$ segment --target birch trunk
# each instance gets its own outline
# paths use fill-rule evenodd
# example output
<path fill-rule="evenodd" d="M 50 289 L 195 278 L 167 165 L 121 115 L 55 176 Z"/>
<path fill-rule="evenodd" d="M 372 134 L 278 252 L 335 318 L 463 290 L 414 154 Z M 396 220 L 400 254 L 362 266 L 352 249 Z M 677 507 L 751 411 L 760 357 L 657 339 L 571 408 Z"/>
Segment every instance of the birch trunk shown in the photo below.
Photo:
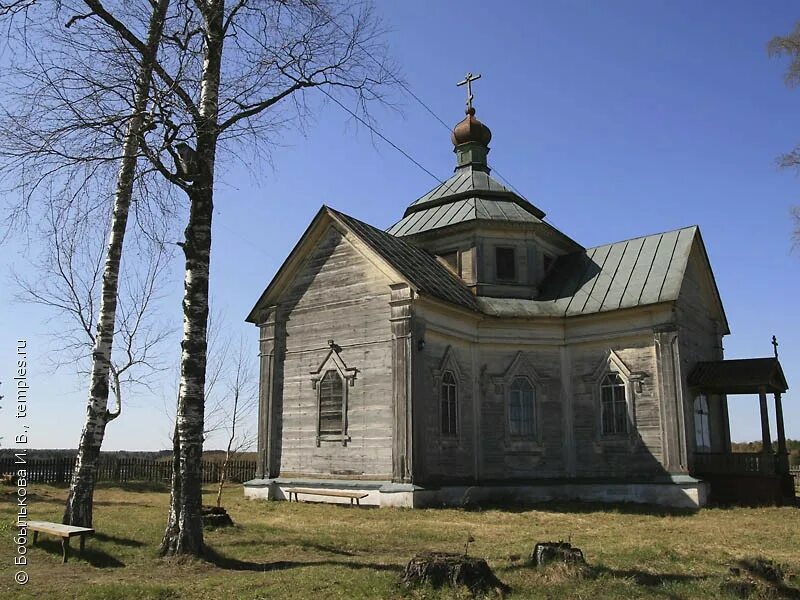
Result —
<path fill-rule="evenodd" d="M 168 522 L 161 545 L 161 555 L 186 555 L 201 556 L 204 551 L 202 516 L 201 464 L 204 422 L 205 385 L 207 342 L 208 301 L 215 154 L 218 131 L 218 98 L 224 35 L 223 19 L 224 1 L 209 1 L 202 9 L 205 26 L 205 43 L 201 95 L 200 118 L 197 124 L 197 155 L 201 171 L 188 190 L 191 207 L 184 243 L 185 269 L 183 309 L 184 317 L 181 362 L 181 377 L 176 422 L 178 458 L 173 462 L 172 499 Z"/>
<path fill-rule="evenodd" d="M 92 356 L 92 365 L 85 423 L 81 434 L 76 462 L 63 518 L 63 524 L 92 527 L 93 492 L 95 487 L 97 464 L 106 426 L 113 416 L 108 410 L 110 364 L 116 317 L 119 271 L 133 187 L 140 138 L 149 97 L 154 63 L 161 38 L 169 0 L 159 0 L 150 19 L 147 38 L 147 54 L 143 56 L 135 87 L 133 113 L 128 125 L 123 148 L 123 155 L 118 174 L 111 225 L 102 282 L 102 292 L 97 327 Z"/>

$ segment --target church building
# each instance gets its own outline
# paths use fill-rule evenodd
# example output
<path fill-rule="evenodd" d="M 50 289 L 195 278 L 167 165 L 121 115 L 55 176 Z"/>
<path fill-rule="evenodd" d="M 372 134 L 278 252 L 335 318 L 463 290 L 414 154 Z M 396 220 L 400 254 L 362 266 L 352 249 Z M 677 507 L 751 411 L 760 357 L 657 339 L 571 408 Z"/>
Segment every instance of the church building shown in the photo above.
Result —
<path fill-rule="evenodd" d="M 292 492 L 301 499 L 412 507 L 567 499 L 642 502 L 693 507 L 747 490 L 769 501 L 789 497 L 789 486 L 781 398 L 787 386 L 777 357 L 723 361 L 722 339 L 730 330 L 699 227 L 693 226 L 587 248 L 546 222 L 544 211 L 492 177 L 488 157 L 492 132 L 476 118 L 470 94 L 465 118 L 451 131 L 456 163 L 454 175 L 409 205 L 399 221 L 384 231 L 324 205 L 246 318 L 260 330 L 260 389 L 257 476 L 244 485 L 248 498 L 288 499 Z M 750 455 L 731 454 L 727 396 L 752 393 L 759 398 L 766 451 Z M 774 394 L 779 450 L 773 454 L 766 394 Z"/>

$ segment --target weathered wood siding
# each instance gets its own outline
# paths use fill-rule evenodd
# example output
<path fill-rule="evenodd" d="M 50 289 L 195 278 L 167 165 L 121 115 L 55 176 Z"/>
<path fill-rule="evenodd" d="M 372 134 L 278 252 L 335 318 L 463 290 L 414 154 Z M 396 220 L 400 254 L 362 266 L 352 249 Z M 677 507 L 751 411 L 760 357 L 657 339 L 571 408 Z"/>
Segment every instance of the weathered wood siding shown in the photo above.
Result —
<path fill-rule="evenodd" d="M 721 324 L 715 308 L 711 277 L 697 242 L 695 242 L 688 263 L 676 308 L 676 321 L 678 328 L 678 335 L 686 427 L 687 452 L 691 453 L 695 451 L 696 444 L 694 418 L 694 403 L 695 391 L 688 388 L 686 379 L 698 361 L 721 360 L 723 356 L 721 341 Z M 729 448 L 729 440 L 727 412 L 727 398 L 719 396 L 710 396 L 708 400 L 710 413 L 709 417 L 712 448 L 713 452 L 723 452 Z"/>
<path fill-rule="evenodd" d="M 585 477 L 657 475 L 663 473 L 660 404 L 656 376 L 655 353 L 652 336 L 629 340 L 624 343 L 590 343 L 573 346 L 570 350 L 573 379 L 574 401 L 574 423 L 576 454 L 576 475 Z M 626 391 L 633 429 L 625 437 L 602 437 L 600 417 L 600 386 L 599 369 L 608 353 L 611 348 L 632 373 L 644 374 L 639 387 L 631 381 L 626 387 Z"/>
<path fill-rule="evenodd" d="M 286 314 L 286 351 L 283 364 L 281 450 L 280 473 L 320 476 L 391 478 L 392 469 L 392 402 L 390 302 L 390 279 L 379 270 L 335 228 L 330 227 L 279 301 Z M 342 348 L 340 356 L 348 368 L 358 368 L 355 384 L 348 388 L 347 443 L 323 440 L 316 444 L 317 412 L 317 392 L 312 386 L 310 372 L 317 370 L 330 351 L 326 340 L 332 340 Z"/>
<path fill-rule="evenodd" d="M 566 345 L 551 333 L 543 335 L 540 324 L 518 320 L 507 322 L 499 319 L 471 328 L 465 323 L 457 329 L 451 316 L 428 309 L 424 311 L 425 350 L 417 353 L 415 377 L 415 418 L 420 421 L 415 441 L 419 447 L 417 481 L 423 483 L 454 481 L 497 481 L 584 477 L 645 478 L 664 474 L 661 411 L 653 334 L 625 331 L 625 321 L 597 316 L 591 324 L 585 319 L 582 326 L 603 340 L 567 341 Z M 628 436 L 612 439 L 601 436 L 599 374 L 612 348 L 638 383 L 630 379 L 627 389 L 633 424 Z M 509 432 L 507 387 L 515 374 L 529 378 L 536 391 L 535 434 L 527 439 L 512 438 Z M 457 371 L 459 383 L 459 434 L 456 441 L 441 434 L 439 377 L 445 369 Z M 446 364 L 446 354 L 457 367 Z M 418 315 L 417 330 L 424 329 Z"/>

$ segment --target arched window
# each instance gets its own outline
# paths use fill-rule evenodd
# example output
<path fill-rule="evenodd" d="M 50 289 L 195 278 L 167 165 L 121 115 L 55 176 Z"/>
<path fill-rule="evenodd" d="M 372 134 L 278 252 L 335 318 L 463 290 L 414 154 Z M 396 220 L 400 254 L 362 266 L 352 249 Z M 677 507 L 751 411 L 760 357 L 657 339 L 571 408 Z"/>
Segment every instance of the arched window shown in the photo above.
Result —
<path fill-rule="evenodd" d="M 509 392 L 509 431 L 511 436 L 530 436 L 534 435 L 535 418 L 534 414 L 535 392 L 533 387 L 526 377 L 515 377 L 511 385 Z"/>
<path fill-rule="evenodd" d="M 611 435 L 624 434 L 628 432 L 628 414 L 625 384 L 621 377 L 616 373 L 608 373 L 601 382 L 601 418 L 603 435 Z"/>
<path fill-rule="evenodd" d="M 452 372 L 446 371 L 442 377 L 441 390 L 441 433 L 445 435 L 457 436 L 457 387 L 456 380 Z"/>
<path fill-rule="evenodd" d="M 336 370 L 327 370 L 319 383 L 319 433 L 321 436 L 330 435 L 341 435 L 343 432 L 343 384 L 342 379 Z"/>
<path fill-rule="evenodd" d="M 694 404 L 695 431 L 696 433 L 696 446 L 698 451 L 711 451 L 709 412 L 707 397 L 702 394 L 695 397 Z"/>

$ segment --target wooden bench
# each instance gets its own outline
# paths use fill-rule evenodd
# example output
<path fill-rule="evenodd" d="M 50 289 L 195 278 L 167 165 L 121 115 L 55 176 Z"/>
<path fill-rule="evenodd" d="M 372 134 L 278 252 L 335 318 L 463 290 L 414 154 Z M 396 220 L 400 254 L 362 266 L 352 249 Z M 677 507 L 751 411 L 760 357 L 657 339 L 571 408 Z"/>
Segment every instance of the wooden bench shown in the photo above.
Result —
<path fill-rule="evenodd" d="M 33 544 L 36 544 L 39 532 L 46 533 L 56 536 L 61 537 L 62 543 L 63 564 L 67 562 L 69 553 L 69 542 L 71 537 L 80 536 L 80 552 L 82 553 L 84 549 L 86 535 L 94 535 L 94 529 L 67 525 L 58 523 L 39 521 L 27 521 L 27 528 L 34 532 L 33 540 Z"/>
<path fill-rule="evenodd" d="M 289 502 L 292 502 L 292 495 L 294 495 L 295 501 L 299 502 L 298 494 L 337 497 L 349 498 L 351 506 L 355 504 L 360 506 L 360 500 L 368 496 L 368 493 L 360 492 L 335 491 L 331 490 L 307 489 L 301 488 L 288 488 L 286 491 L 289 497 Z"/>

